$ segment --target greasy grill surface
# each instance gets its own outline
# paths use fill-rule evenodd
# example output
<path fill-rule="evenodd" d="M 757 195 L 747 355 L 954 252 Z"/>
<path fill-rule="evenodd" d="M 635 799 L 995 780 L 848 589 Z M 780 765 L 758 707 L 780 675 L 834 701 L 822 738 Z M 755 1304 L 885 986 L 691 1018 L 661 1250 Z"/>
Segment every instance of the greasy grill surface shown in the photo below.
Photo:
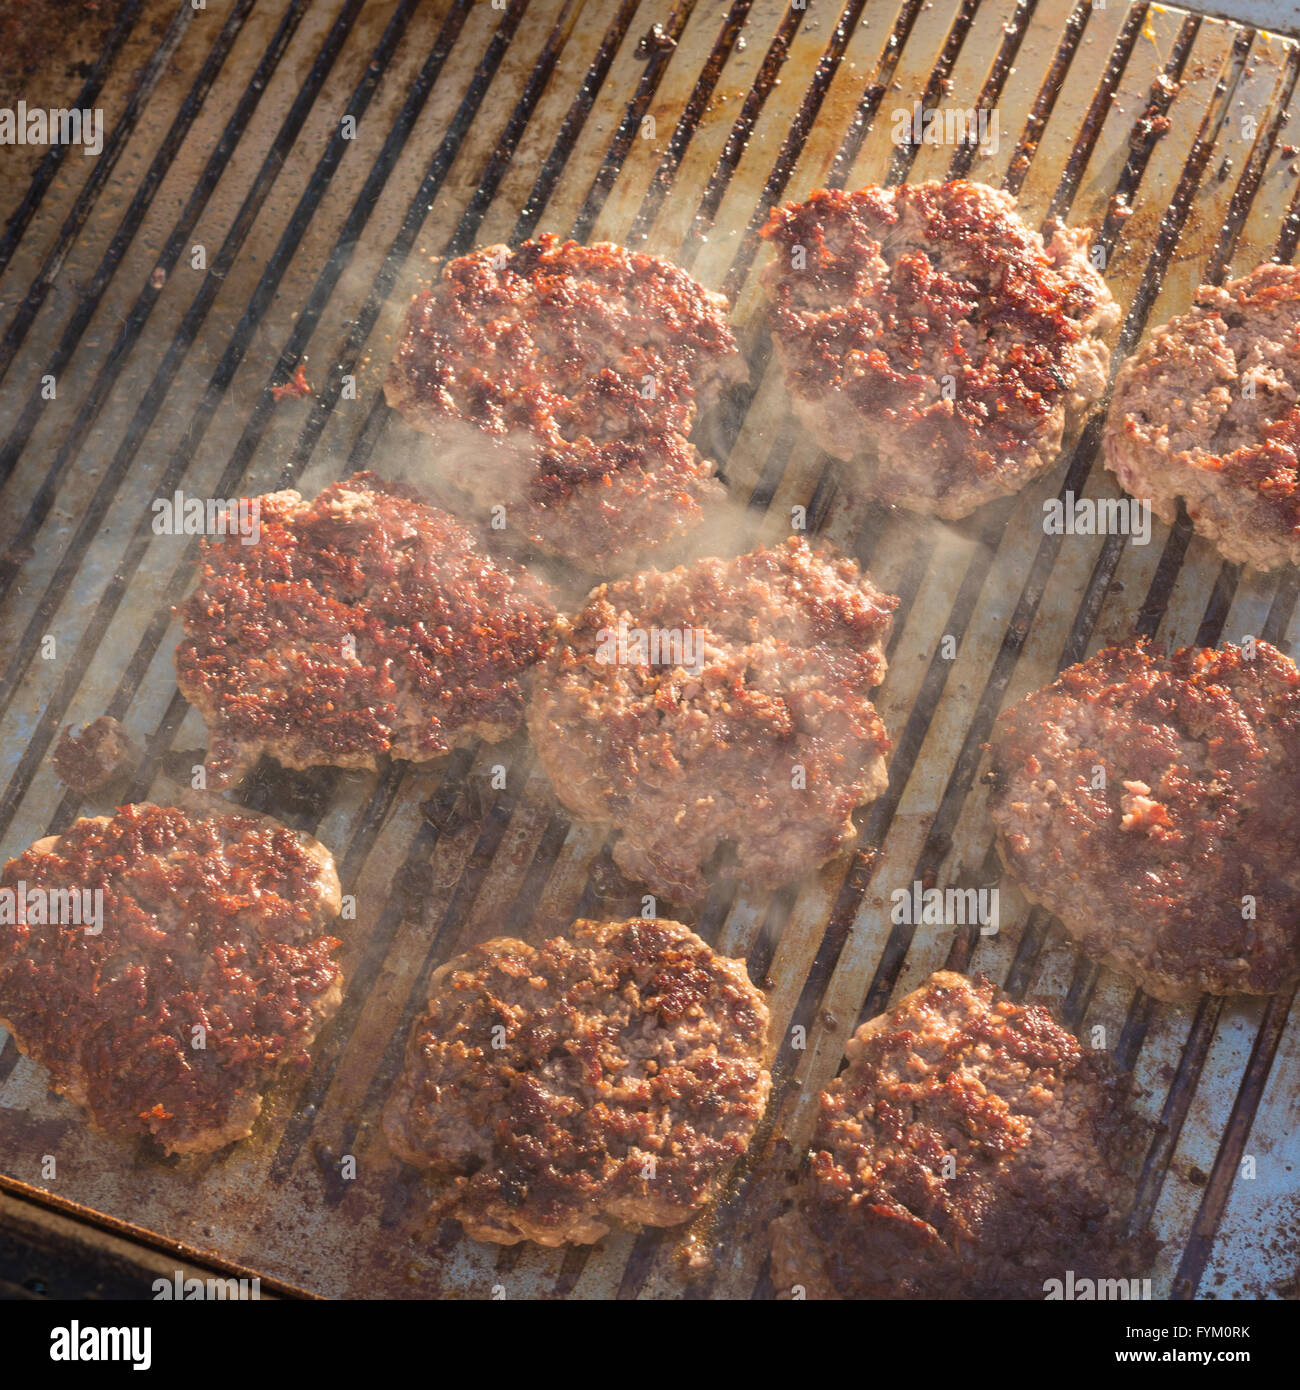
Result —
<path fill-rule="evenodd" d="M 755 895 L 718 883 L 696 926 L 770 988 L 774 1095 L 753 1154 L 697 1237 L 720 1248 L 696 1295 L 768 1296 L 766 1228 L 789 1194 L 787 1176 L 853 1027 L 946 963 L 1059 1005 L 1068 1023 L 1134 1066 L 1154 1128 L 1135 1213 L 1162 1241 L 1157 1296 L 1276 1295 L 1295 1281 L 1299 1206 L 1286 1154 L 1300 1072 L 1288 997 L 1162 1006 L 1075 955 L 1061 931 L 1003 880 L 999 934 L 892 924 L 889 893 L 916 881 L 985 886 L 997 881 L 981 753 L 997 711 L 1102 644 L 1139 631 L 1176 643 L 1260 636 L 1295 649 L 1297 577 L 1239 573 L 1181 525 L 1136 546 L 1125 537 L 1044 534 L 1041 503 L 1055 495 L 1114 496 L 1093 421 L 1046 479 L 954 526 L 866 508 L 845 495 L 826 459 L 793 424 L 758 314 L 759 228 L 771 204 L 822 187 L 967 175 L 1011 189 L 1031 224 L 1055 215 L 1097 228 L 1122 320 L 1119 354 L 1189 302 L 1195 286 L 1295 252 L 1298 48 L 1288 40 L 1164 7 L 1046 0 L 850 0 L 838 14 L 830 4 L 545 0 L 251 5 L 216 13 L 146 4 L 86 82 L 107 114 L 104 154 L 40 161 L 0 244 L 0 477 L 3 481 L 0 846 L 8 856 L 88 810 L 53 779 L 48 756 L 61 726 L 112 713 L 147 750 L 130 794 L 167 802 L 202 759 L 203 726 L 174 688 L 172 608 L 190 584 L 194 538 L 153 534 L 153 499 L 319 487 L 360 466 L 385 472 L 410 458 L 411 436 L 383 405 L 381 383 L 403 311 L 429 258 L 543 231 L 617 241 L 672 258 L 731 299 L 754 374 L 740 401 L 710 428 L 734 498 L 730 544 L 778 540 L 798 506 L 900 598 L 879 709 L 895 741 L 889 790 L 861 819 L 861 850 L 794 890 Z M 343 934 L 348 993 L 303 1082 L 276 1089 L 253 1138 L 214 1158 L 161 1161 L 91 1134 L 7 1039 L 0 1053 L 0 1184 L 30 1187 L 264 1276 L 325 1295 L 659 1296 L 681 1291 L 684 1232 L 616 1233 L 590 1249 L 491 1248 L 419 1226 L 421 1190 L 389 1156 L 377 1125 L 433 968 L 472 943 L 503 934 L 541 940 L 579 917 L 634 912 L 593 832 L 567 824 L 523 740 L 458 752 L 433 773 L 395 765 L 375 775 L 261 771 L 240 799 L 316 834 L 334 851 L 357 917 Z M 894 114 L 914 105 L 997 110 L 997 150 L 894 143 Z M 270 392 L 305 361 L 312 397 L 276 403 Z"/>

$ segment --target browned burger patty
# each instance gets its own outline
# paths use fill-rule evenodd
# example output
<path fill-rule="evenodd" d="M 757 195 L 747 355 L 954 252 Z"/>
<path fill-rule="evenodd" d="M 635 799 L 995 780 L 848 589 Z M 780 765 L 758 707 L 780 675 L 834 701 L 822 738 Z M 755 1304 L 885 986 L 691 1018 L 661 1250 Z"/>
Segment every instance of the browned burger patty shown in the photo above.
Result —
<path fill-rule="evenodd" d="M 139 755 L 139 749 L 116 718 L 108 715 L 102 715 L 86 724 L 80 734 L 72 735 L 71 726 L 65 727 L 51 757 L 51 762 L 57 776 L 72 791 L 85 796 L 100 791 L 124 776 Z"/>
<path fill-rule="evenodd" d="M 827 452 L 860 467 L 869 489 L 882 500 L 948 518 L 962 517 L 993 497 L 1014 492 L 1056 461 L 1064 439 L 1104 391 L 1110 359 L 1105 337 L 1118 322 L 1119 309 L 1086 255 L 1090 232 L 1054 224 L 1049 243 L 1022 222 L 1011 194 L 960 180 L 857 191 L 819 190 L 806 202 L 774 210 L 762 233 L 778 253 L 765 273 L 775 345 L 798 416 Z"/>
<path fill-rule="evenodd" d="M 1042 1008 L 1016 1005 L 987 982 L 944 971 L 857 1031 L 847 1047 L 848 1067 L 823 1094 L 809 1169 L 794 1209 L 773 1226 L 772 1277 L 779 1294 L 801 1285 L 807 1297 L 853 1299 L 1043 1298 L 1050 1280 L 1136 1277 L 1150 1259 L 1150 1241 L 1122 1242 L 1122 1214 L 1133 1193 L 1132 1152 L 1140 1135 L 1127 1106 L 1128 1088 L 1105 1053 L 1088 1052 Z"/>
<path fill-rule="evenodd" d="M 671 541 L 702 520 L 701 502 L 723 495 L 712 466 L 687 439 L 700 405 L 707 408 L 725 387 L 748 376 L 727 321 L 727 301 L 664 260 L 605 243 L 588 247 L 544 235 L 517 248 L 490 246 L 446 263 L 439 280 L 416 297 L 407 314 L 405 334 L 387 375 L 386 398 L 412 425 L 434 437 L 433 458 L 486 507 L 502 505 L 511 524 L 534 544 L 590 572 L 603 572 Z"/>
<path fill-rule="evenodd" d="M 372 769 L 384 753 L 421 763 L 481 736 L 494 742 L 511 734 L 521 722 L 525 671 L 548 648 L 553 612 L 544 587 L 522 569 L 482 552 L 470 528 L 367 472 L 328 487 L 312 502 L 291 490 L 260 497 L 260 540 L 245 546 L 237 534 L 206 541 L 199 585 L 180 610 L 186 636 L 175 653 L 180 690 L 203 713 L 210 736 L 208 767 L 213 786 L 230 785 L 265 753 L 291 769 L 322 765 Z"/>
<path fill-rule="evenodd" d="M 409 1163 L 434 1169 L 450 1183 L 436 1213 L 457 1218 L 473 1238 L 509 1244 L 528 1239 L 547 1245 L 596 1242 L 614 1220 L 661 1227 L 686 1221 L 712 1198 L 753 1135 L 771 1086 L 764 1064 L 769 1010 L 740 962 L 719 956 L 687 928 L 675 922 L 634 919 L 611 923 L 576 921 L 570 938 L 555 938 L 538 947 L 507 938 L 487 942 L 441 967 L 432 978 L 430 1003 L 409 1040 L 405 1072 L 385 1111 L 384 1126 L 394 1151 Z"/>
<path fill-rule="evenodd" d="M 1054 912 L 1088 955 L 1135 978 L 1150 995 L 1168 1001 L 1190 1000 L 1204 993 L 1273 993 L 1300 976 L 1300 840 L 1293 812 L 1300 790 L 1300 675 L 1292 662 L 1261 641 L 1250 660 L 1239 648 L 1179 650 L 1172 656 L 1141 642 L 1103 651 L 999 716 L 991 743 L 991 810 L 1004 863 L 1030 896 Z"/>
<path fill-rule="evenodd" d="M 267 819 L 238 814 L 199 818 L 178 809 L 145 804 L 122 806 L 113 816 L 77 820 L 65 834 L 42 839 L 7 864 L 0 878 L 0 1025 L 9 1030 L 18 1048 L 49 1070 L 52 1087 L 86 1109 L 91 1126 L 123 1139 L 151 1136 L 170 1153 L 209 1152 L 249 1134 L 262 1105 L 262 1093 L 282 1067 L 306 1065 L 310 1043 L 341 999 L 342 977 L 334 956 L 340 943 L 323 932 L 340 910 L 340 886 L 331 856 L 319 842 Z M 86 931 L 86 904 L 102 889 L 102 918 L 98 935 Z M 75 893 L 80 924 L 66 905 Z M 15 921 L 20 898 L 28 920 Z"/>
<path fill-rule="evenodd" d="M 577 617 L 560 624 L 560 640 L 538 675 L 527 718 L 534 743 L 559 798 L 575 815 L 622 831 L 612 853 L 621 870 L 676 902 L 697 903 L 708 891 L 703 868 L 722 843 L 734 846 L 737 863 L 722 870 L 771 887 L 801 877 L 826 861 L 855 836 L 852 812 L 885 789 L 888 738 L 869 698 L 887 671 L 883 648 L 898 600 L 877 590 L 852 561 L 817 553 L 793 537 L 782 546 L 729 559 L 705 559 L 669 572 L 653 571 L 595 589 Z"/>
<path fill-rule="evenodd" d="M 1267 263 L 1223 287 L 1201 286 L 1191 310 L 1159 328 L 1119 373 L 1104 436 L 1105 462 L 1128 492 L 1151 503 L 1156 515 L 1173 524 L 1180 496 L 1196 531 L 1211 541 L 1228 560 L 1266 570 L 1300 560 L 1300 268 Z"/>

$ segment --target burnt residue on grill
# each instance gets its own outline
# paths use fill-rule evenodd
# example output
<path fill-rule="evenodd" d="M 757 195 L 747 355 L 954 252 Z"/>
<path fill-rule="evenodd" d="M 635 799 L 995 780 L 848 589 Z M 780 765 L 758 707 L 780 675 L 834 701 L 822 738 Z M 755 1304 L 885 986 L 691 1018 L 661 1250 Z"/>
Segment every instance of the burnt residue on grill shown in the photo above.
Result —
<path fill-rule="evenodd" d="M 10 108 L 29 90 L 69 95 L 76 91 L 78 81 L 89 75 L 93 58 L 100 52 L 113 27 L 115 18 L 114 7 L 93 3 L 60 3 L 56 0 L 13 0 L 0 14 L 0 104 Z M 129 21 L 137 19 L 141 7 L 138 3 L 122 6 Z"/>

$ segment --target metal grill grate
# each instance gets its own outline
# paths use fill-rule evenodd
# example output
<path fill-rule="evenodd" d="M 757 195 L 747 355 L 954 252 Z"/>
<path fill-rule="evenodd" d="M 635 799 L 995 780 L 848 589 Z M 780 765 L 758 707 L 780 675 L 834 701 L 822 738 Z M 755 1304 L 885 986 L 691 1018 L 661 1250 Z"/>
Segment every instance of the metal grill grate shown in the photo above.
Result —
<path fill-rule="evenodd" d="M 1077 956 L 1058 928 L 1003 881 L 1003 929 L 996 937 L 889 926 L 889 889 L 921 879 L 988 885 L 999 873 L 981 787 L 982 747 L 998 709 L 1105 642 L 1141 630 L 1175 643 L 1257 635 L 1293 649 L 1300 581 L 1225 567 L 1187 527 L 1159 528 L 1146 549 L 1115 538 L 1043 536 L 1041 502 L 1056 493 L 1114 495 L 1097 461 L 1096 419 L 1048 479 L 954 527 L 861 506 L 791 421 L 757 308 L 758 227 L 774 203 L 821 186 L 965 175 L 1012 189 L 1033 221 L 1056 215 L 1097 228 L 1124 318 L 1119 350 L 1189 303 L 1194 286 L 1296 251 L 1297 45 L 1280 37 L 1158 6 L 1038 0 L 733 1 L 536 0 L 255 5 L 245 0 L 221 17 L 165 5 L 152 57 L 135 71 L 117 59 L 148 5 L 127 7 L 81 99 L 106 108 L 109 134 L 100 160 L 48 156 L 0 237 L 0 486 L 4 486 L 0 836 L 9 855 L 86 810 L 53 780 L 47 756 L 60 727 L 112 712 L 147 746 L 131 797 L 170 800 L 204 747 L 203 725 L 174 691 L 172 608 L 191 582 L 191 544 L 151 534 L 149 501 L 176 491 L 220 497 L 323 482 L 408 449 L 378 389 L 401 312 L 429 258 L 546 229 L 667 254 L 731 297 L 754 375 L 715 432 L 745 545 L 783 535 L 796 504 L 901 600 L 880 707 L 896 743 L 888 792 L 861 817 L 861 849 L 797 888 L 766 895 L 716 887 L 698 929 L 769 985 L 778 1047 L 769 1116 L 727 1197 L 693 1232 L 615 1233 L 593 1249 L 492 1248 L 419 1227 L 421 1188 L 388 1156 L 376 1123 L 433 966 L 475 940 L 561 931 L 577 915 L 625 910 L 599 837 L 562 817 L 522 737 L 425 772 L 255 774 L 241 799 L 323 838 L 359 908 L 344 948 L 349 991 L 304 1080 L 276 1089 L 253 1138 L 218 1156 L 160 1162 L 92 1135 L 0 1033 L 0 1186 L 94 1212 L 102 1223 L 318 1294 L 576 1296 L 767 1296 L 766 1231 L 851 1029 L 945 962 L 1057 1001 L 1072 1027 L 1099 1028 L 1142 1083 L 1154 1132 L 1134 1216 L 1165 1241 L 1156 1291 L 1177 1297 L 1274 1295 L 1296 1275 L 1300 1203 L 1288 1170 L 1300 1057 L 1285 1029 L 1292 998 L 1162 1006 Z M 891 112 L 924 104 L 998 109 L 998 151 L 893 144 Z M 1130 138 L 1162 73 L 1179 85 L 1158 99 L 1171 128 L 1155 143 Z M 309 402 L 275 404 L 269 392 L 303 361 L 315 388 Z M 715 1246 L 712 1266 L 686 1286 L 682 1254 Z M 507 762 L 508 789 L 489 791 L 484 769 Z M 338 1177 L 343 1153 L 359 1159 L 356 1182 Z M 39 1178 L 43 1154 L 58 1156 L 58 1180 Z"/>

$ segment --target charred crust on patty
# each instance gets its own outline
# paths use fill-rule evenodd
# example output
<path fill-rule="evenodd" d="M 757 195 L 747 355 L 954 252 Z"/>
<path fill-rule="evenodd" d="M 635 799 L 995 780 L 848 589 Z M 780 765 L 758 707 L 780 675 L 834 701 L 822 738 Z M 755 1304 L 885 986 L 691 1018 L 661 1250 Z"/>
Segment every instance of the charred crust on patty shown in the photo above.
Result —
<path fill-rule="evenodd" d="M 1300 844 L 1292 814 L 1300 787 L 1300 673 L 1291 661 L 1262 640 L 1252 650 L 1184 648 L 1167 657 L 1161 647 L 1143 642 L 1106 649 L 1064 673 L 999 716 L 989 747 L 994 785 L 989 804 L 1004 864 L 1030 897 L 1054 913 L 1087 954 L 1137 980 L 1152 997 L 1171 1002 L 1189 1001 L 1204 993 L 1272 994 L 1300 978 Z"/>
<path fill-rule="evenodd" d="M 592 573 L 610 572 L 676 539 L 702 520 L 702 505 L 723 495 L 712 469 L 688 438 L 699 411 L 748 374 L 727 321 L 727 301 L 663 259 L 606 243 L 587 246 L 545 235 L 516 247 L 490 246 L 449 261 L 433 284 L 414 297 L 385 385 L 387 400 L 414 427 L 434 437 L 434 461 L 464 460 L 455 477 L 483 506 L 504 505 L 508 522 L 538 547 Z"/>
<path fill-rule="evenodd" d="M 522 720 L 527 670 L 548 649 L 554 612 L 545 587 L 522 568 L 483 550 L 474 531 L 400 487 L 363 472 L 328 487 L 310 503 L 291 490 L 260 497 L 260 540 L 246 546 L 237 534 L 205 541 L 198 588 L 179 610 L 186 637 L 175 652 L 179 687 L 204 716 L 211 741 L 207 765 L 212 786 L 232 785 L 265 753 L 294 770 L 321 765 L 373 769 L 384 754 L 424 763 L 479 737 L 493 742 L 513 734 Z"/>
<path fill-rule="evenodd" d="M 1128 492 L 1150 502 L 1155 513 L 1169 524 L 1176 522 L 1180 497 L 1196 532 L 1212 542 L 1227 560 L 1265 570 L 1300 561 L 1300 268 L 1269 263 L 1221 287 L 1206 285 L 1198 289 L 1192 309 L 1160 327 L 1119 372 L 1103 439 L 1105 463 Z"/>
<path fill-rule="evenodd" d="M 807 201 L 775 209 L 761 233 L 778 253 L 764 274 L 775 346 L 797 414 L 824 450 L 857 466 L 869 490 L 883 500 L 950 519 L 964 516 L 986 501 L 1015 491 L 1054 463 L 1067 436 L 1105 391 L 1110 355 L 1105 337 L 1119 321 L 1118 308 L 1087 256 L 1090 232 L 1052 224 L 1048 241 L 1022 221 L 1010 193 L 958 180 L 858 190 L 818 190 Z"/>
<path fill-rule="evenodd" d="M 0 1021 L 20 1050 L 49 1070 L 52 1087 L 84 1108 L 92 1127 L 124 1140 L 150 1136 L 172 1154 L 212 1151 L 249 1134 L 262 1106 L 262 1094 L 281 1069 L 305 1067 L 313 1038 L 341 1000 L 342 976 L 335 958 L 340 942 L 324 932 L 341 907 L 340 888 L 332 857 L 316 840 L 259 816 L 236 814 L 198 818 L 178 809 L 144 803 L 119 807 L 113 816 L 79 819 L 65 833 L 39 841 L 6 864 L 0 883 L 16 899 L 20 884 L 50 903 L 55 893 L 103 892 L 99 934 L 73 922 L 9 921 L 0 926 Z"/>
<path fill-rule="evenodd" d="M 853 561 L 811 549 L 800 537 L 732 559 L 704 559 L 668 572 L 652 571 L 595 589 L 578 615 L 560 624 L 558 644 L 538 673 L 527 717 L 532 739 L 559 799 L 572 813 L 621 832 L 612 852 L 619 869 L 675 903 L 698 903 L 707 893 L 706 866 L 722 845 L 734 848 L 736 860 L 719 871 L 767 887 L 799 879 L 839 852 L 856 835 L 852 813 L 885 789 L 888 736 L 869 698 L 886 674 L 884 647 L 898 600 L 877 590 Z M 694 651 L 671 650 L 653 665 L 653 651 L 617 648 L 619 633 L 678 634 Z"/>
<path fill-rule="evenodd" d="M 508 937 L 489 941 L 442 966 L 432 977 L 428 1007 L 409 1038 L 404 1072 L 384 1112 L 384 1129 L 394 1152 L 408 1163 L 431 1170 L 443 1188 L 433 1213 L 458 1219 L 472 1238 L 507 1244 L 529 1239 L 550 1246 L 598 1241 L 615 1221 L 663 1227 L 688 1220 L 712 1199 L 753 1136 L 771 1087 L 764 1060 L 769 1010 L 740 962 L 722 957 L 679 922 L 635 918 L 618 922 L 578 921 L 569 934 L 535 946 Z"/>
<path fill-rule="evenodd" d="M 774 1223 L 772 1277 L 779 1295 L 799 1285 L 807 1297 L 834 1299 L 1042 1299 L 1051 1279 L 1137 1276 L 1149 1268 L 1154 1246 L 1148 1237 L 1126 1241 L 1123 1221 L 1132 1198 L 1140 1129 L 1130 1108 L 1130 1085 L 1108 1054 L 1088 1051 L 1043 1008 L 1013 1003 L 986 981 L 943 971 L 858 1030 L 847 1046 L 848 1067 L 823 1093 L 809 1164 L 792 1210 Z"/>

